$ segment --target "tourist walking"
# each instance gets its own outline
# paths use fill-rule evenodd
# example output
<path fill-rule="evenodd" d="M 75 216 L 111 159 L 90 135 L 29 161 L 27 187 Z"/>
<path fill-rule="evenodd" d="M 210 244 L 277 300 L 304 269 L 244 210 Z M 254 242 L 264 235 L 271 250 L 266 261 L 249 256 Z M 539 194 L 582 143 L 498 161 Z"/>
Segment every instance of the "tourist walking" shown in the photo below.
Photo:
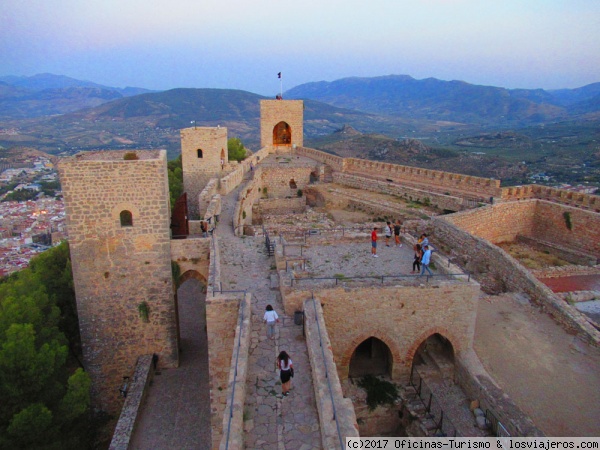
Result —
<path fill-rule="evenodd" d="M 425 247 L 425 246 L 429 245 L 429 241 L 428 236 L 426 233 L 423 233 L 420 238 L 419 240 L 422 248 L 423 250 Z"/>
<path fill-rule="evenodd" d="M 275 326 L 279 321 L 278 314 L 274 311 L 272 306 L 269 303 L 266 307 L 266 310 L 263 319 L 267 326 L 267 338 L 271 339 L 275 339 Z"/>
<path fill-rule="evenodd" d="M 292 361 L 288 354 L 284 351 L 281 351 L 277 359 L 277 367 L 280 371 L 280 378 L 282 385 L 282 396 L 288 396 L 290 388 L 291 380 L 293 376 L 293 366 Z"/>
<path fill-rule="evenodd" d="M 372 243 L 371 252 L 373 257 L 378 257 L 377 252 L 377 227 L 374 227 L 372 232 L 371 235 L 371 245 Z"/>
<path fill-rule="evenodd" d="M 417 273 L 420 271 L 421 267 L 421 259 L 423 254 L 422 249 L 420 244 L 416 243 L 413 248 L 414 252 L 414 257 L 413 262 L 412 269 L 411 273 Z"/>
<path fill-rule="evenodd" d="M 433 275 L 429 267 L 431 256 L 431 251 L 428 245 L 426 245 L 422 248 L 424 249 L 423 254 L 421 261 L 421 272 L 419 276 L 422 276 L 424 273 L 426 269 L 429 274 L 429 275 Z"/>
<path fill-rule="evenodd" d="M 392 227 L 390 221 L 387 221 L 386 224 L 384 233 L 385 235 L 385 243 L 388 248 L 389 246 L 389 241 L 392 235 Z"/>
<path fill-rule="evenodd" d="M 402 245 L 400 238 L 401 226 L 401 221 L 398 219 L 395 224 L 394 227 L 394 232 L 396 248 L 397 247 L 399 248 L 403 246 Z"/>

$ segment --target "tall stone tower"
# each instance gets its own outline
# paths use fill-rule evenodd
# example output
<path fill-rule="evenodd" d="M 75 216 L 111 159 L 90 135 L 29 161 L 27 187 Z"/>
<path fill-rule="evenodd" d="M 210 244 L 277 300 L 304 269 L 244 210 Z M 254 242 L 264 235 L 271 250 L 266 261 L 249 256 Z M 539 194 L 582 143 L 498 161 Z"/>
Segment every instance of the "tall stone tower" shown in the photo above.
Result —
<path fill-rule="evenodd" d="M 111 413 L 119 413 L 122 401 L 119 392 L 124 376 L 132 375 L 138 356 L 145 354 L 157 354 L 161 367 L 177 367 L 178 361 L 177 323 L 171 264 L 170 235 L 170 215 L 166 152 L 160 149 L 133 152 L 115 151 L 88 152 L 64 159 L 59 163 L 59 173 L 63 191 L 85 367 L 93 381 L 92 396 L 95 405 Z"/>
<path fill-rule="evenodd" d="M 182 162 L 184 189 L 188 196 L 188 210 L 190 219 L 199 219 L 199 195 L 211 178 L 220 177 L 228 164 L 227 137 L 227 129 L 222 127 L 192 127 L 181 130 Z"/>
<path fill-rule="evenodd" d="M 279 149 L 291 148 L 295 146 L 299 147 L 303 146 L 303 116 L 304 106 L 302 100 L 260 100 L 261 126 L 261 148 L 268 147 L 275 147 Z"/>

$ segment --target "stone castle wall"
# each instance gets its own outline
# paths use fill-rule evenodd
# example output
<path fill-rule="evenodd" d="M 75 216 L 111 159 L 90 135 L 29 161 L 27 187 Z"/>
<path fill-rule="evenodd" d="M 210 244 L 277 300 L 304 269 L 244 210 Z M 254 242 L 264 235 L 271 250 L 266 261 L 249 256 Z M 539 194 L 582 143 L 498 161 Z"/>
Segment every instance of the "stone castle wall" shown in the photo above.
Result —
<path fill-rule="evenodd" d="M 195 219 L 199 218 L 199 195 L 211 179 L 224 174 L 222 169 L 228 168 L 227 133 L 227 128 L 203 127 L 194 127 L 181 130 L 181 148 L 184 191 L 188 193 L 188 207 L 190 218 Z M 223 168 L 221 164 L 222 159 L 224 163 Z"/>
<path fill-rule="evenodd" d="M 333 172 L 333 181 L 338 184 L 365 190 L 399 196 L 408 201 L 412 201 L 429 202 L 432 206 L 453 211 L 462 210 L 471 206 L 471 204 L 462 198 L 453 196 L 435 193 L 420 189 L 413 188 L 400 184 L 388 182 L 346 173 Z"/>
<path fill-rule="evenodd" d="M 197 238 L 173 240 L 171 244 L 171 259 L 179 265 L 180 269 L 180 276 L 183 278 L 179 280 L 179 285 L 190 277 L 196 278 L 202 281 L 205 285 L 207 284 L 211 254 L 211 238 Z"/>
<path fill-rule="evenodd" d="M 600 257 L 600 214 L 556 203 L 533 199 L 516 202 L 505 202 L 447 216 L 446 220 L 471 234 L 484 239 L 494 244 L 515 241 L 519 235 L 554 243 L 569 248 Z M 567 225 L 565 214 L 568 214 L 571 225 L 571 230 Z"/>
<path fill-rule="evenodd" d="M 340 172 L 344 171 L 344 158 L 330 154 L 325 152 L 310 148 L 304 147 L 297 147 L 294 152 L 294 153 L 298 155 L 307 157 L 319 162 L 325 164 L 329 166 L 336 171 Z"/>
<path fill-rule="evenodd" d="M 317 404 L 323 448 L 328 449 L 338 448 L 342 439 L 342 447 L 347 437 L 359 437 L 357 420 L 352 401 L 344 396 L 336 368 L 335 361 L 323 314 L 323 310 L 319 301 L 311 299 L 304 304 L 306 341 L 309 357 L 315 397 L 319 400 Z"/>
<path fill-rule="evenodd" d="M 268 198 L 275 198 L 296 197 L 298 189 L 304 190 L 310 182 L 310 173 L 316 169 L 313 167 L 275 167 L 263 167 L 261 173 L 261 185 L 267 188 Z M 291 187 L 290 184 L 293 180 L 295 187 Z"/>
<path fill-rule="evenodd" d="M 237 331 L 239 327 L 240 299 L 233 298 L 220 295 L 215 296 L 209 291 L 206 297 L 206 312 L 209 368 L 209 376 L 211 411 L 211 424 L 212 448 L 218 448 L 224 432 L 223 425 L 225 409 L 228 401 L 228 397 L 232 359 L 234 352 Z M 250 308 L 245 308 L 246 314 Z"/>
<path fill-rule="evenodd" d="M 524 186 L 518 186 L 502 188 L 501 197 L 501 201 L 511 201 L 535 198 L 568 205 L 584 209 L 592 210 L 596 212 L 600 212 L 600 196 L 596 195 L 579 193 L 545 186 L 535 185 L 526 185 Z"/>
<path fill-rule="evenodd" d="M 226 404 L 223 410 L 220 444 L 218 448 L 223 449 L 244 450 L 244 409 L 246 398 L 246 393 L 251 327 L 251 300 L 252 294 L 247 293 L 241 301 L 237 317 L 233 347 L 229 368 L 225 400 Z M 218 430 L 213 429 L 213 445 L 217 444 Z M 220 409 L 222 405 L 218 403 L 215 407 Z"/>
<path fill-rule="evenodd" d="M 467 266 L 475 268 L 480 271 L 485 272 L 488 276 L 502 281 L 508 291 L 525 293 L 536 304 L 553 316 L 555 320 L 571 332 L 578 335 L 584 340 L 596 346 L 600 345 L 600 332 L 592 327 L 581 313 L 560 299 L 546 286 L 540 282 L 525 268 L 507 253 L 487 240 L 472 234 L 456 225 L 454 216 L 465 215 L 471 212 L 465 212 L 450 216 L 436 217 L 433 221 L 433 239 L 443 245 L 451 248 L 458 258 L 467 261 Z"/>
<path fill-rule="evenodd" d="M 370 337 L 375 337 L 383 341 L 390 349 L 393 360 L 392 378 L 396 380 L 407 381 L 414 355 L 419 345 L 433 334 L 439 333 L 451 341 L 456 355 L 472 347 L 479 292 L 478 283 L 460 282 L 438 282 L 419 287 L 381 287 L 377 286 L 355 289 L 336 288 L 318 291 L 315 296 L 323 306 L 323 313 L 336 363 L 339 378 L 344 381 L 348 376 L 351 357 L 357 346 Z"/>
<path fill-rule="evenodd" d="M 268 147 L 274 147 L 273 138 L 273 128 L 280 122 L 285 122 L 291 127 L 291 144 L 286 147 L 303 147 L 303 119 L 304 105 L 302 100 L 260 100 L 260 112 L 261 122 L 260 126 L 261 134 L 261 148 Z"/>
<path fill-rule="evenodd" d="M 135 151 L 139 160 L 124 160 L 125 151 L 86 152 L 59 162 L 59 173 L 63 190 L 85 367 L 93 381 L 92 394 L 95 405 L 112 413 L 117 413 L 123 404 L 118 392 L 123 376 L 131 376 L 139 355 L 157 353 L 160 367 L 174 367 L 178 365 L 177 332 L 171 261 L 169 197 L 165 151 Z M 130 211 L 133 225 L 121 226 L 122 211 Z M 147 322 L 143 312 L 143 308 L 148 311 Z"/>

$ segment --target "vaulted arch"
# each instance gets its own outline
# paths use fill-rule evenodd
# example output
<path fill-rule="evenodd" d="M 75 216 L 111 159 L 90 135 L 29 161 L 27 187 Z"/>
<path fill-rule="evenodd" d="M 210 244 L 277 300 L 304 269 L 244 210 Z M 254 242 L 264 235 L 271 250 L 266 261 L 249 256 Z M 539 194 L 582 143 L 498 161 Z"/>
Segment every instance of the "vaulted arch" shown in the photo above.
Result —
<path fill-rule="evenodd" d="M 281 121 L 273 127 L 273 145 L 291 145 L 292 139 L 292 130 L 288 123 Z"/>

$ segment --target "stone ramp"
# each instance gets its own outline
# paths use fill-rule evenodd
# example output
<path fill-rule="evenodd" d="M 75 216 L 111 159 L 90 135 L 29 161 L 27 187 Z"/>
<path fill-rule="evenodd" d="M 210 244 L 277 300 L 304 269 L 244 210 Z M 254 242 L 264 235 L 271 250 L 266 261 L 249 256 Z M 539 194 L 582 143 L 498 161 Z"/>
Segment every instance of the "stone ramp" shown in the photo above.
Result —
<path fill-rule="evenodd" d="M 238 188 L 223 199 L 221 220 L 217 228 L 221 258 L 221 281 L 223 290 L 247 290 L 252 293 L 252 327 L 248 366 L 247 393 L 244 414 L 244 436 L 246 448 L 310 450 L 322 448 L 319 423 L 308 353 L 301 326 L 295 325 L 292 318 L 283 314 L 283 308 L 278 292 L 271 289 L 271 268 L 275 260 L 267 255 L 264 238 L 244 237 L 235 237 L 231 225 Z M 292 359 L 296 374 L 292 382 L 293 387 L 289 396 L 282 397 L 279 373 L 276 369 L 276 356 L 284 349 Z M 275 340 L 267 339 L 265 326 L 262 319 L 267 304 L 271 304 L 280 317 Z"/>

